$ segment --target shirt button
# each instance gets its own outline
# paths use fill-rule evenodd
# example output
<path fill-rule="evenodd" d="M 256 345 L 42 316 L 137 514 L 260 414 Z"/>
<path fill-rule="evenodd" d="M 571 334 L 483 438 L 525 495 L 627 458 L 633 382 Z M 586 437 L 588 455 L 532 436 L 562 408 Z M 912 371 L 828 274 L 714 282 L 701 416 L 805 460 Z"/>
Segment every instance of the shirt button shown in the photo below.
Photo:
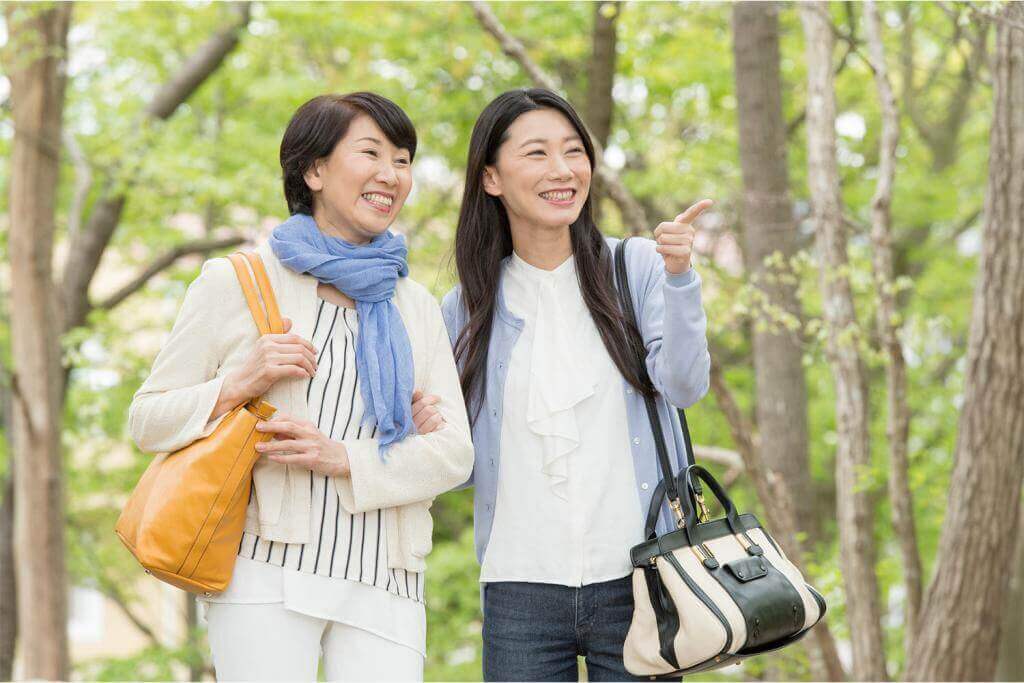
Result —
<path fill-rule="evenodd" d="M 635 445 L 639 445 L 640 441 L 638 437 L 634 437 L 633 442 Z"/>
<path fill-rule="evenodd" d="M 641 484 L 641 488 L 642 490 L 646 490 L 649 488 L 648 483 L 645 482 Z"/>
<path fill-rule="evenodd" d="M 491 459 L 490 460 L 490 464 L 492 467 L 495 466 L 495 462 L 493 458 Z"/>
<path fill-rule="evenodd" d="M 501 369 L 503 368 L 503 364 L 502 363 L 498 363 L 498 368 Z"/>
<path fill-rule="evenodd" d="M 635 391 L 631 388 L 627 388 L 626 393 L 629 394 L 633 394 L 634 392 Z"/>

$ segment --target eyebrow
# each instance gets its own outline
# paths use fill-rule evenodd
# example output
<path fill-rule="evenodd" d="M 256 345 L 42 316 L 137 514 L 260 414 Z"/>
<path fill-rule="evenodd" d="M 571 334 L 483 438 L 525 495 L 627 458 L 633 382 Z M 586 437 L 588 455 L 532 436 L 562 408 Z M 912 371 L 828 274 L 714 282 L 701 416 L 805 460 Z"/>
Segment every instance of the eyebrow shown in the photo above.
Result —
<path fill-rule="evenodd" d="M 362 142 L 360 141 L 367 140 L 373 142 L 377 144 L 382 144 L 382 141 L 374 137 L 367 136 L 356 140 L 355 142 Z"/>
<path fill-rule="evenodd" d="M 521 144 L 520 149 L 525 146 L 530 144 L 537 143 L 546 143 L 548 139 L 544 138 L 532 138 L 525 141 Z M 565 137 L 562 142 L 567 142 L 571 140 L 577 140 L 581 141 L 580 136 L 576 134 Z"/>

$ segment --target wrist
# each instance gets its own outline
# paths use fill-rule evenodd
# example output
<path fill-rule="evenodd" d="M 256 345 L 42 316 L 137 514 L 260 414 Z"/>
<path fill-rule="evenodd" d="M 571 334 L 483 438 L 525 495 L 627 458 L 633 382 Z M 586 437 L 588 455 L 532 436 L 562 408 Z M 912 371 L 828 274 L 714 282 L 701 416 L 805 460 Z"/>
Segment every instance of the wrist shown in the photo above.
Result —
<path fill-rule="evenodd" d="M 334 476 L 343 477 L 348 477 L 351 473 L 350 462 L 346 447 L 342 442 L 333 441 L 335 452 L 335 469 Z"/>
<path fill-rule="evenodd" d="M 229 404 L 233 407 L 239 405 L 244 402 L 249 398 L 245 393 L 240 380 L 234 372 L 225 377 L 221 392 L 221 400 Z"/>

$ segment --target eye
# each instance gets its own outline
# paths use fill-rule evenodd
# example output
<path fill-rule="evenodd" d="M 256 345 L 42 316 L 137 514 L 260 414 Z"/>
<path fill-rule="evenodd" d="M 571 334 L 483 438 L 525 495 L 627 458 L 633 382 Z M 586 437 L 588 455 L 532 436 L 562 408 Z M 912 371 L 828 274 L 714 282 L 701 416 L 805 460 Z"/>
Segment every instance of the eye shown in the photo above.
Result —
<path fill-rule="evenodd" d="M 372 149 L 365 149 L 367 150 L 363 150 L 363 152 L 375 158 L 378 156 L 378 152 L 376 150 Z"/>
<path fill-rule="evenodd" d="M 544 150 L 538 149 L 531 151 L 527 153 L 527 156 L 539 155 L 543 155 L 545 154 Z"/>
<path fill-rule="evenodd" d="M 570 149 L 567 153 L 571 154 L 575 154 L 584 152 L 583 148 L 579 147 L 575 147 Z"/>
<path fill-rule="evenodd" d="M 404 158 L 400 158 L 395 160 L 395 164 L 396 163 L 403 166 L 407 166 L 411 163 L 409 159 Z"/>

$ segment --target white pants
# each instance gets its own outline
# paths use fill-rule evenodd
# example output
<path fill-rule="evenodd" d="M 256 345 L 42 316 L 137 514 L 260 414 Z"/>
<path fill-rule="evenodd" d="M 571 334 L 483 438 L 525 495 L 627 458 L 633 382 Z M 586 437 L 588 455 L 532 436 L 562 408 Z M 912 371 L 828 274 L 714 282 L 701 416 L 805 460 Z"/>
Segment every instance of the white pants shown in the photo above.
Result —
<path fill-rule="evenodd" d="M 218 681 L 268 681 L 272 680 L 317 681 L 318 660 L 322 654 L 325 678 L 329 681 L 422 681 L 424 660 L 417 651 L 355 627 L 290 611 L 281 604 L 245 604 L 207 603 L 208 636 Z"/>

